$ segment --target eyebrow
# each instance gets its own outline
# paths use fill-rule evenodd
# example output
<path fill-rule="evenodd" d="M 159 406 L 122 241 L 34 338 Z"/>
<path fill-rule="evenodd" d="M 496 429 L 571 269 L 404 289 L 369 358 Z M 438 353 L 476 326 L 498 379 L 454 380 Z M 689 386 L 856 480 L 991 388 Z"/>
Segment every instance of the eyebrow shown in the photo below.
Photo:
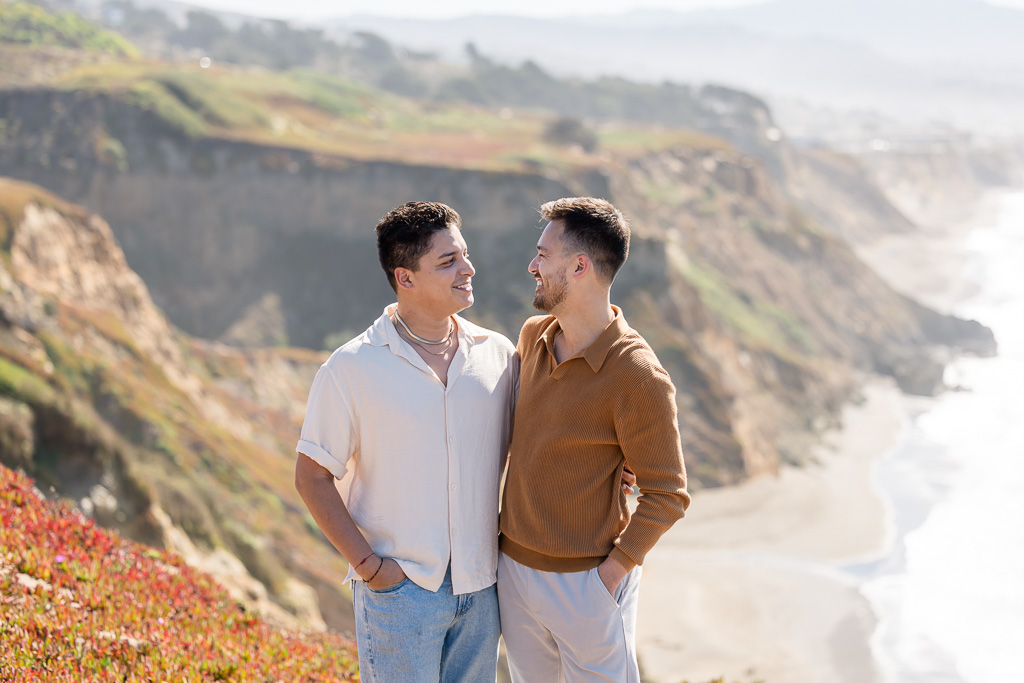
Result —
<path fill-rule="evenodd" d="M 444 253 L 437 257 L 437 261 L 442 261 L 455 256 L 461 252 L 457 251 L 452 251 Z"/>

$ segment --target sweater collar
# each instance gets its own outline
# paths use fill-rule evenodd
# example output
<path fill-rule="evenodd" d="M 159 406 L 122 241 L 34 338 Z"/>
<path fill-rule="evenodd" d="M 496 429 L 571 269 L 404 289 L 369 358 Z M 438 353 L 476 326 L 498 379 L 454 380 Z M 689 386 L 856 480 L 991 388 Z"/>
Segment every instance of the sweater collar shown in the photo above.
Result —
<path fill-rule="evenodd" d="M 630 329 L 619 307 L 611 305 L 615 317 L 596 339 L 581 352 L 571 358 L 583 357 L 594 372 L 599 372 L 608 354 L 615 342 L 627 333 Z M 561 328 L 557 319 L 552 316 L 552 320 L 539 337 L 538 342 L 544 344 L 552 358 L 555 358 L 554 347 L 554 339 Z"/>

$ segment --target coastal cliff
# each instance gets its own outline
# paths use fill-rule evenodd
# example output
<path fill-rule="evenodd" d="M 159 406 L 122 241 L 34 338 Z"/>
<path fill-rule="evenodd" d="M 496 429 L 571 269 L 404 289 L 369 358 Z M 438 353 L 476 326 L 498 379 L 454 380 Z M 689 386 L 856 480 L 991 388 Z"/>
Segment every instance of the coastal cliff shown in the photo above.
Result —
<path fill-rule="evenodd" d="M 861 263 L 839 235 L 857 228 L 817 222 L 801 209 L 767 166 L 725 144 L 676 145 L 630 154 L 607 154 L 574 167 L 496 170 L 359 158 L 212 136 L 190 137 L 150 111 L 101 93 L 35 88 L 0 91 L 0 114 L 17 134 L 0 146 L 0 170 L 38 183 L 105 216 L 159 306 L 176 326 L 194 336 L 252 346 L 288 345 L 325 350 L 361 330 L 392 297 L 376 263 L 372 227 L 388 208 L 413 198 L 441 200 L 459 209 L 477 270 L 477 304 L 468 315 L 513 337 L 529 312 L 532 284 L 525 270 L 536 240 L 537 206 L 550 198 L 583 194 L 603 195 L 625 210 L 634 228 L 634 250 L 613 291 L 633 324 L 652 341 L 678 385 L 685 443 L 696 484 L 730 483 L 802 459 L 815 435 L 835 421 L 841 404 L 855 394 L 860 372 L 892 374 L 906 391 L 928 394 L 941 390 L 942 363 L 950 347 L 984 353 L 993 350 L 992 338 L 981 326 L 940 316 L 895 293 Z M 876 212 L 904 230 L 910 223 L 875 194 Z M 865 182 L 848 190 L 851 204 L 875 187 Z"/>
<path fill-rule="evenodd" d="M 979 324 L 938 314 L 896 293 L 859 260 L 842 237 L 913 228 L 846 157 L 770 163 L 705 134 L 609 129 L 595 151 L 543 141 L 544 119 L 507 120 L 487 113 L 415 111 L 404 129 L 387 128 L 407 107 L 361 91 L 340 103 L 325 98 L 349 91 L 335 82 L 302 100 L 289 79 L 259 102 L 268 110 L 232 127 L 230 120 L 252 100 L 232 100 L 204 75 L 147 75 L 146 66 L 133 66 L 146 77 L 129 87 L 19 85 L 0 90 L 0 172 L 18 179 L 0 183 L 3 231 L 0 433 L 5 463 L 24 469 L 90 514 L 140 540 L 169 547 L 230 578 L 241 596 L 282 619 L 342 630 L 350 626 L 348 599 L 336 585 L 344 564 L 311 523 L 292 487 L 293 450 L 310 381 L 329 349 L 362 330 L 393 297 L 376 262 L 372 227 L 390 207 L 415 198 L 445 201 L 460 211 L 475 267 L 477 303 L 467 315 L 514 338 L 531 309 L 532 281 L 526 272 L 538 234 L 538 205 L 555 197 L 588 194 L 607 197 L 631 218 L 632 252 L 612 291 L 631 324 L 649 339 L 677 385 L 684 450 L 694 488 L 732 483 L 808 460 L 815 439 L 838 421 L 842 404 L 855 399 L 864 374 L 892 375 L 905 391 L 929 395 L 942 389 L 942 365 L 954 352 L 992 353 L 992 334 Z M 450 127 L 410 149 L 402 144 L 431 115 Z M 331 130 L 362 126 L 344 140 L 310 137 L 309 121 Z M 481 130 L 452 127 L 444 117 L 473 115 Z M 216 110 L 217 96 L 233 106 Z"/>

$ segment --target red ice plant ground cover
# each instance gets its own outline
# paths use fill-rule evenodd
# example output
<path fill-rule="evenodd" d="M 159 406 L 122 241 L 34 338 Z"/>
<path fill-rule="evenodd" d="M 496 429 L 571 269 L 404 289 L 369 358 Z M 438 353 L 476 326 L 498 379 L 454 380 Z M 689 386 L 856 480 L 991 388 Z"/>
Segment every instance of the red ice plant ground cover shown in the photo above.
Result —
<path fill-rule="evenodd" d="M 284 632 L 274 628 L 232 600 L 212 579 L 187 567 L 178 557 L 125 540 L 98 527 L 64 504 L 47 501 L 34 490 L 30 479 L 0 466 L 0 680 L 15 683 L 34 681 L 62 682 L 97 681 L 235 681 L 239 682 L 358 681 L 353 643 L 333 635 Z"/>

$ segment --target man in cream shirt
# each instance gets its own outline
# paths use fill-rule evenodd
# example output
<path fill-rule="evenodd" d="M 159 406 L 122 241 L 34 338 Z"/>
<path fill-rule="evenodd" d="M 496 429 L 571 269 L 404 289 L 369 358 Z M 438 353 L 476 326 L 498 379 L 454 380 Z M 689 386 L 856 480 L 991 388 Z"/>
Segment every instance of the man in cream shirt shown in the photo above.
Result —
<path fill-rule="evenodd" d="M 494 681 L 500 625 L 495 587 L 499 486 L 509 444 L 518 370 L 515 348 L 507 338 L 464 320 L 456 314 L 473 304 L 472 278 L 475 273 L 460 229 L 461 219 L 452 208 L 434 202 L 411 202 L 389 212 L 376 227 L 379 259 L 398 298 L 367 331 L 337 349 L 321 367 L 312 385 L 297 451 L 296 487 L 318 526 L 351 565 L 345 580 L 354 580 L 353 591 L 361 678 L 365 683 Z"/>

